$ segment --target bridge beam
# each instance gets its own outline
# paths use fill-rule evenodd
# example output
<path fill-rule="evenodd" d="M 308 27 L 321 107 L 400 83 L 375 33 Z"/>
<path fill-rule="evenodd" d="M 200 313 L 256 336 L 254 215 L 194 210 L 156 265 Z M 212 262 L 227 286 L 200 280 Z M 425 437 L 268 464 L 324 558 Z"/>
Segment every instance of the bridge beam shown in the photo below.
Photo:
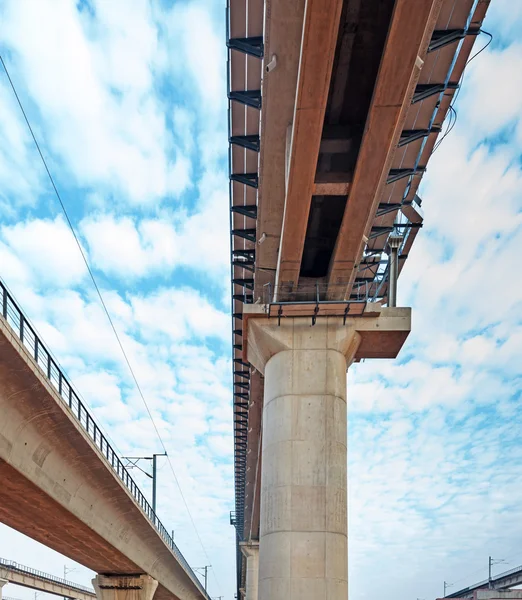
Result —
<path fill-rule="evenodd" d="M 98 575 L 91 581 L 96 592 L 97 600 L 152 600 L 155 592 L 158 586 L 158 581 L 147 575 Z"/>
<path fill-rule="evenodd" d="M 279 284 L 298 281 L 314 183 L 314 179 L 321 142 L 322 132 L 342 6 L 342 0 L 308 0 L 305 6 L 299 73 L 297 85 L 294 119 L 292 127 L 285 205 L 278 261 L 277 278 Z"/>
<path fill-rule="evenodd" d="M 253 305 L 244 312 L 248 361 L 264 376 L 263 428 L 261 474 L 261 505 L 259 549 L 259 600 L 285 600 L 289 598 L 347 600 L 347 450 L 346 369 L 356 359 L 364 357 L 396 357 L 410 329 L 410 310 L 406 308 L 383 309 L 377 317 L 348 318 L 343 326 L 343 317 L 317 317 L 314 327 L 306 317 L 287 317 L 280 322 L 261 316 L 260 307 Z"/>
<path fill-rule="evenodd" d="M 350 289 L 356 276 L 358 264 L 364 249 L 369 231 L 390 170 L 394 151 L 398 144 L 410 104 L 416 88 L 422 66 L 441 5 L 441 0 L 396 0 L 395 7 L 378 75 L 362 141 L 345 210 L 329 270 L 328 282 L 337 285 L 346 285 L 346 298 L 350 293 Z"/>

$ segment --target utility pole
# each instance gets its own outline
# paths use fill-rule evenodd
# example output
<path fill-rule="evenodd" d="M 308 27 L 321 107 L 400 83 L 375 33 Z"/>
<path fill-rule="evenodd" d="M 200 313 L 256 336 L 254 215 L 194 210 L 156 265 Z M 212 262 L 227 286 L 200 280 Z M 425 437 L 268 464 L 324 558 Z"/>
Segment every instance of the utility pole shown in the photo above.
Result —
<path fill-rule="evenodd" d="M 153 465 L 152 482 L 152 505 L 154 514 L 156 514 L 156 510 L 157 484 L 157 456 L 167 456 L 166 452 L 158 454 L 153 454 L 152 461 Z"/>
<path fill-rule="evenodd" d="M 488 587 L 489 589 L 493 589 L 492 576 L 492 567 L 493 565 L 502 563 L 507 562 L 503 559 L 495 559 L 490 556 L 489 555 L 488 568 Z"/>
<path fill-rule="evenodd" d="M 157 486 L 157 456 L 167 456 L 166 452 L 162 453 L 155 453 L 151 456 L 131 457 L 121 457 L 125 460 L 129 462 L 124 466 L 128 469 L 137 468 L 148 477 L 152 480 L 152 508 L 155 515 L 156 515 Z M 152 461 L 152 475 L 148 472 L 141 468 L 137 463 L 142 460 Z"/>
<path fill-rule="evenodd" d="M 211 565 L 206 565 L 202 567 L 195 567 L 194 570 L 199 572 L 204 571 L 204 585 L 205 593 L 207 590 L 207 584 L 208 568 L 211 568 Z"/>
<path fill-rule="evenodd" d="M 442 597 L 446 597 L 446 592 L 447 588 L 451 587 L 454 585 L 449 583 L 445 581 L 444 582 L 444 596 Z"/>
<path fill-rule="evenodd" d="M 64 566 L 64 579 L 66 582 L 67 578 L 67 574 L 74 571 L 78 571 L 77 570 L 76 568 L 70 568 L 65 565 Z M 64 597 L 63 600 L 70 600 L 66 597 Z M 35 600 L 36 600 L 36 596 L 35 595 Z"/>

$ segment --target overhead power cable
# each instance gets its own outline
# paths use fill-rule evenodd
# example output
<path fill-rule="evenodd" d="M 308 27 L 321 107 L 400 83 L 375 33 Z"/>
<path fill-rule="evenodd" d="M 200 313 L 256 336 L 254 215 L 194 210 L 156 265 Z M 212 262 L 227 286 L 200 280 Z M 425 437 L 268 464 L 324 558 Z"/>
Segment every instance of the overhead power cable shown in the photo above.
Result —
<path fill-rule="evenodd" d="M 144 395 L 127 354 L 122 343 L 95 278 L 79 239 L 54 180 L 29 120 L 6 65 L 2 56 L 0 54 L 0 60 L 34 143 L 65 217 L 93 284 L 101 304 L 109 322 L 132 378 L 152 423 L 163 450 L 166 454 L 175 482 L 180 494 L 201 547 L 207 560 L 211 564 L 209 557 L 198 530 L 185 497 L 163 440 Z M 221 586 L 214 569 L 213 571 L 219 591 L 221 592 Z"/>

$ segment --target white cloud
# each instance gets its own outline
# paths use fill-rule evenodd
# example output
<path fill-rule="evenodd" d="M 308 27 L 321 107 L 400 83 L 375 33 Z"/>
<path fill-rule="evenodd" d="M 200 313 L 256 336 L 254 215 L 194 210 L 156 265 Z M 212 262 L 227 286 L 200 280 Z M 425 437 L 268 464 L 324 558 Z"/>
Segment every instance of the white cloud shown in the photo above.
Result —
<path fill-rule="evenodd" d="M 181 54 L 182 61 L 172 62 L 171 66 L 174 72 L 181 72 L 188 65 L 188 72 L 199 93 L 203 106 L 204 111 L 211 114 L 226 109 L 226 82 L 224 74 L 226 55 L 223 39 L 216 30 L 219 25 L 213 18 L 213 11 L 216 7 L 212 2 L 193 1 L 191 2 L 175 4 L 167 17 L 168 43 L 172 45 L 171 57 L 177 57 Z M 193 43 L 196 38 L 199 43 Z"/>
<path fill-rule="evenodd" d="M 223 173 L 207 172 L 201 178 L 198 191 L 200 210 L 187 219 L 183 226 L 183 234 L 185 247 L 191 249 L 186 258 L 186 264 L 195 269 L 203 269 L 210 273 L 214 273 L 221 277 L 224 271 L 228 270 L 230 262 L 229 213 L 228 187 L 226 177 Z"/>
<path fill-rule="evenodd" d="M 1 32 L 4 41 L 14 53 L 13 69 L 23 94 L 23 82 L 45 121 L 43 147 L 54 150 L 81 185 L 102 186 L 115 194 L 118 201 L 120 195 L 134 203 L 149 203 L 168 194 L 179 195 L 190 186 L 190 161 L 175 146 L 167 129 L 162 103 L 155 93 L 155 69 L 161 68 L 162 56 L 158 51 L 157 28 L 152 18 L 149 3 L 142 1 L 134 3 L 132 11 L 123 10 L 124 3 L 100 2 L 94 6 L 95 18 L 86 10 L 79 12 L 73 0 L 30 0 L 29 4 L 10 1 L 4 7 Z"/>
<path fill-rule="evenodd" d="M 0 228 L 0 235 L 4 242 L 9 247 L 10 251 L 4 247 L 8 264 L 7 271 L 12 273 L 14 277 L 28 281 L 30 277 L 41 286 L 67 287 L 78 283 L 83 280 L 87 272 L 85 265 L 73 236 L 63 218 L 59 216 L 53 220 L 47 219 L 41 219 L 29 220 L 9 226 L 5 225 Z M 19 269 L 18 273 L 14 272 Z"/>
<path fill-rule="evenodd" d="M 225 67 L 226 59 L 224 21 L 219 4 L 208 0 L 192 0 L 177 3 L 164 15 L 164 31 L 172 76 L 183 80 L 183 88 L 188 101 L 195 107 L 197 117 L 195 129 L 195 136 L 200 164 L 207 169 L 214 168 L 224 169 L 228 149 L 222 140 L 226 138 L 227 109 Z"/>
<path fill-rule="evenodd" d="M 2 185 L 0 192 L 0 208 L 5 216 L 15 217 L 16 212 L 14 204 L 19 204 L 32 206 L 36 204 L 43 187 L 41 179 L 43 172 L 37 169 L 28 169 L 27 165 L 35 162 L 37 158 L 36 150 L 32 145 L 32 141 L 27 130 L 4 73 L 2 71 L 0 81 L 0 126 L 3 142 L 0 146 L 0 178 Z"/>
<path fill-rule="evenodd" d="M 228 341 L 230 334 L 230 316 L 212 306 L 194 290 L 183 289 L 175 290 L 161 290 L 147 297 L 136 296 L 131 299 L 134 321 L 145 338 L 157 335 L 169 335 L 172 340 L 192 338 L 201 339 L 215 337 Z"/>
<path fill-rule="evenodd" d="M 192 152 L 194 148 L 194 141 L 195 118 L 194 113 L 182 107 L 175 107 L 173 111 L 173 131 L 178 142 L 186 152 Z"/>
<path fill-rule="evenodd" d="M 112 214 L 99 214 L 82 221 L 80 228 L 87 242 L 95 267 L 114 277 L 127 278 L 138 278 L 159 274 L 168 276 L 175 267 L 188 267 L 196 271 L 203 272 L 214 280 L 224 281 L 229 269 L 229 241 L 228 200 L 226 190 L 226 178 L 218 174 L 208 173 L 203 176 L 199 186 L 198 211 L 175 220 L 170 217 L 137 220 L 130 217 L 117 217 Z"/>
<path fill-rule="evenodd" d="M 179 243 L 177 239 L 177 234 L 172 224 L 161 220 L 143 220 L 137 224 L 129 217 L 118 218 L 110 215 L 99 215 L 85 219 L 81 224 L 81 230 L 88 242 L 93 262 L 95 266 L 111 275 L 123 277 L 149 275 L 155 272 L 171 268 L 179 261 Z"/>
<path fill-rule="evenodd" d="M 520 124 L 520 107 L 519 102 L 522 92 L 522 74 L 518 67 L 522 46 L 519 41 L 508 46 L 496 48 L 482 53 L 467 67 L 462 94 L 462 102 L 466 108 L 458 117 L 466 122 L 468 135 L 474 140 L 497 135 L 504 128 L 510 125 L 515 126 L 517 130 L 518 142 L 522 143 L 522 130 Z M 482 35 L 477 42 L 476 48 L 480 49 L 486 41 Z"/>

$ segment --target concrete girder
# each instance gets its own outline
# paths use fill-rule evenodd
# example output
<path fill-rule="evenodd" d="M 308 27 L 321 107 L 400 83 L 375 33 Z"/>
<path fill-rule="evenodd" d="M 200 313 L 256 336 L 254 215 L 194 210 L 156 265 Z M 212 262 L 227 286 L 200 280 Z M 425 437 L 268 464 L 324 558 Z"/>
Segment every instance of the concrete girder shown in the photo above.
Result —
<path fill-rule="evenodd" d="M 365 235 L 370 229 L 391 164 L 393 153 L 399 141 L 405 120 L 423 64 L 422 58 L 426 53 L 443 0 L 397 0 L 371 104 L 347 204 L 331 261 L 328 278 L 328 283 L 346 285 L 347 296 L 357 273 L 357 265 L 365 246 Z"/>

